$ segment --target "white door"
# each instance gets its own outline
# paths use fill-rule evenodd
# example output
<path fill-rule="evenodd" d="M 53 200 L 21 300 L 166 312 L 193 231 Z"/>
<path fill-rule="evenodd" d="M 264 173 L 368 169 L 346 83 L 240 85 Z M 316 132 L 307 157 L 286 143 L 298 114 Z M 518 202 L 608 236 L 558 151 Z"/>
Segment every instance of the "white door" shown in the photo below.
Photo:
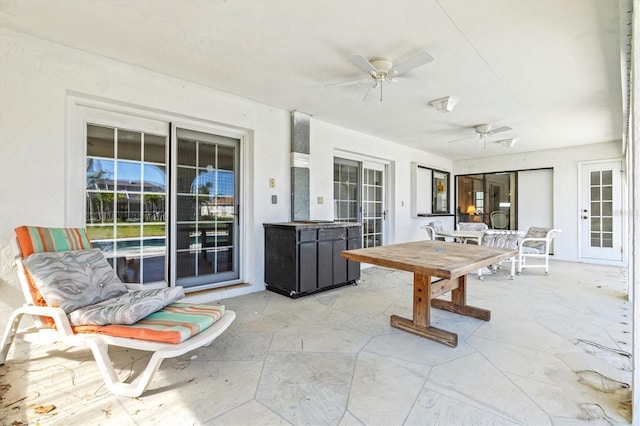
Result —
<path fill-rule="evenodd" d="M 384 183 L 385 176 L 383 164 L 367 162 L 364 161 L 362 173 L 362 211 L 363 233 L 363 247 L 372 247 L 384 245 L 385 240 L 385 225 L 387 213 L 385 198 Z"/>
<path fill-rule="evenodd" d="M 621 164 L 621 161 L 582 164 L 581 169 L 582 190 L 580 206 L 580 216 L 582 243 L 582 258 L 607 261 L 622 261 L 622 207 Z"/>
<path fill-rule="evenodd" d="M 385 241 L 385 236 L 387 212 L 385 192 L 385 164 L 367 161 L 361 161 L 335 157 L 334 162 L 334 221 L 359 222 L 363 224 L 362 233 L 363 241 L 361 245 L 365 248 L 383 245 Z"/>

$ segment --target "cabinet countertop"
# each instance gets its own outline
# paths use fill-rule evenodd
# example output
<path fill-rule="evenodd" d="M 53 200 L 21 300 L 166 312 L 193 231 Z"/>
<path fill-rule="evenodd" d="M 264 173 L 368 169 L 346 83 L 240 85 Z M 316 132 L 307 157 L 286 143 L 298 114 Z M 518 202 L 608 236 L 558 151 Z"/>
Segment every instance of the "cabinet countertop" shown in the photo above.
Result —
<path fill-rule="evenodd" d="M 297 221 L 277 223 L 264 223 L 263 226 L 266 227 L 285 227 L 302 228 L 311 229 L 330 228 L 353 227 L 360 227 L 362 223 L 356 222 L 338 222 L 330 221 L 312 220 L 307 221 Z"/>

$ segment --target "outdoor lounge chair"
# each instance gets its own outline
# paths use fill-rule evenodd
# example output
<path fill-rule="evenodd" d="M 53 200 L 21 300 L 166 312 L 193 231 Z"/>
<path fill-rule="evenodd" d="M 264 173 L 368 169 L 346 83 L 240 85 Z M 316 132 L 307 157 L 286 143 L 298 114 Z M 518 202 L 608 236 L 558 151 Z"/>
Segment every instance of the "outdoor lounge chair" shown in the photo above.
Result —
<path fill-rule="evenodd" d="M 539 227 L 530 227 L 520 244 L 519 249 L 517 267 L 517 273 L 521 274 L 523 268 L 544 268 L 545 276 L 549 271 L 549 256 L 551 248 L 551 244 L 556 234 L 562 230 Z M 537 263 L 534 259 L 538 259 Z"/>
<path fill-rule="evenodd" d="M 150 290 L 129 291 L 117 277 L 101 251 L 92 248 L 83 228 L 47 228 L 22 226 L 16 229 L 18 252 L 16 264 L 26 303 L 12 313 L 0 343 L 0 364 L 4 364 L 12 342 L 18 336 L 30 342 L 43 343 L 43 336 L 54 334 L 55 340 L 71 346 L 90 347 L 108 390 L 117 395 L 136 397 L 144 392 L 163 359 L 180 356 L 199 347 L 211 344 L 235 320 L 235 313 L 221 305 L 193 304 L 176 302 L 185 294 L 181 287 Z M 109 345 L 153 352 L 145 369 L 135 381 L 128 383 L 120 381 L 109 356 Z M 36 325 L 35 329 L 17 331 L 23 315 L 31 315 Z"/>

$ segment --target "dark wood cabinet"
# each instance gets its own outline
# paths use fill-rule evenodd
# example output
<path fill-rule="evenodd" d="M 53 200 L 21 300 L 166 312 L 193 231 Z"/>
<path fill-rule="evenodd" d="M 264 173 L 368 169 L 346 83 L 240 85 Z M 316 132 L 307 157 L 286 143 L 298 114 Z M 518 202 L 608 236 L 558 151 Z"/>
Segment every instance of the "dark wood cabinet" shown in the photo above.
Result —
<path fill-rule="evenodd" d="M 264 224 L 265 232 L 265 281 L 267 289 L 292 297 L 296 297 L 352 283 L 360 278 L 360 263 L 347 260 L 341 256 L 342 250 L 361 248 L 361 225 L 357 223 L 309 221 L 310 222 L 295 222 Z"/>

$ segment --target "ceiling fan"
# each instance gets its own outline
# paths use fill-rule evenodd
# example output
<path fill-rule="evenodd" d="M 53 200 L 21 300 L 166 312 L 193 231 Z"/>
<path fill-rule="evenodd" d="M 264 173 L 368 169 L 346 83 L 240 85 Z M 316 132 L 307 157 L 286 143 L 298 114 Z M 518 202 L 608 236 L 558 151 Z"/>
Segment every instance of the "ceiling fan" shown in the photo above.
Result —
<path fill-rule="evenodd" d="M 509 126 L 504 126 L 494 129 L 493 130 L 491 124 L 481 124 L 473 127 L 475 134 L 474 136 L 470 136 L 454 140 L 448 142 L 450 143 L 457 142 L 465 140 L 476 137 L 478 142 L 481 142 L 484 149 L 486 149 L 486 138 L 495 134 L 507 131 L 512 130 Z M 495 143 L 499 143 L 506 147 L 512 147 L 515 143 L 515 139 L 511 138 L 498 141 Z"/>
<path fill-rule="evenodd" d="M 416 55 L 401 62 L 394 66 L 393 62 L 388 57 L 375 57 L 368 59 L 364 56 L 360 54 L 349 55 L 352 62 L 362 70 L 367 73 L 368 77 L 361 79 L 344 82 L 324 85 L 330 87 L 344 86 L 358 84 L 368 84 L 369 86 L 362 101 L 366 100 L 370 90 L 379 88 L 380 92 L 380 101 L 382 101 L 382 91 L 383 83 L 403 83 L 409 80 L 398 76 L 427 63 L 433 61 L 433 57 L 424 50 Z"/>

